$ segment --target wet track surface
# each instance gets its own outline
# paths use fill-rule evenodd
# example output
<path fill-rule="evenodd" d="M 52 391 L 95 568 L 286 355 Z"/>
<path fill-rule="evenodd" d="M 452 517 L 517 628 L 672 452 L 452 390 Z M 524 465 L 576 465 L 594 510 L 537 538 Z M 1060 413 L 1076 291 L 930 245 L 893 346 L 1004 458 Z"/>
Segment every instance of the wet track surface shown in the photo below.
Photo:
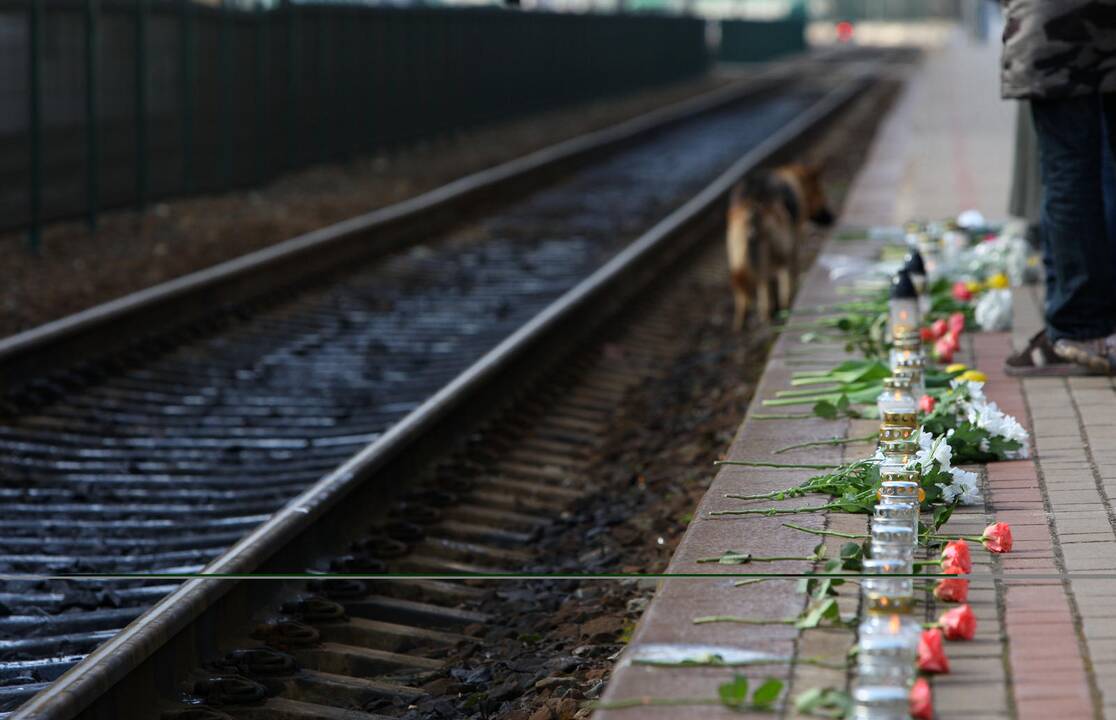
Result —
<path fill-rule="evenodd" d="M 818 98 L 814 92 L 790 90 L 779 97 L 752 100 L 684 124 L 590 166 L 470 224 L 406 251 L 358 268 L 326 287 L 303 292 L 249 317 L 223 318 L 220 329 L 111 373 L 105 379 L 15 417 L 0 418 L 0 572 L 154 572 L 198 569 L 319 477 L 332 470 L 690 196 L 742 154 Z M 173 586 L 135 582 L 7 581 L 0 589 L 0 712 L 12 709 L 145 609 Z"/>

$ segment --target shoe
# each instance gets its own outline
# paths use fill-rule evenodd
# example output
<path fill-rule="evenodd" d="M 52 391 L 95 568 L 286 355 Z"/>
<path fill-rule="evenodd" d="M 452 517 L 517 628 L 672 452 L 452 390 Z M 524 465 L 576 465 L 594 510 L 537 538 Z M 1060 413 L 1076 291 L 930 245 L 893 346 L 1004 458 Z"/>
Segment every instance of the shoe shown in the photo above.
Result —
<path fill-rule="evenodd" d="M 1108 338 L 1097 338 L 1085 340 L 1079 340 L 1059 339 L 1054 344 L 1054 351 L 1056 355 L 1065 360 L 1072 362 L 1089 370 L 1091 374 L 1106 375 L 1112 374 L 1116 367 L 1116 350 L 1108 342 Z"/>
<path fill-rule="evenodd" d="M 1045 330 L 1040 330 L 1030 338 L 1026 347 L 1010 355 L 1005 361 L 1005 373 L 1010 376 L 1024 377 L 1078 376 L 1091 374 L 1089 369 L 1061 357 L 1055 352 L 1054 345 L 1050 342 Z"/>

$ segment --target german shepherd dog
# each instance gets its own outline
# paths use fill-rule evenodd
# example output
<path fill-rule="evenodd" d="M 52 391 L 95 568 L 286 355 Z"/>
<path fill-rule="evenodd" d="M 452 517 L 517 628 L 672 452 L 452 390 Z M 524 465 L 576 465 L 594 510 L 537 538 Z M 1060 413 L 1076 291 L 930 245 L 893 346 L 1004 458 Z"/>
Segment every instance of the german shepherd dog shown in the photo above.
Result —
<path fill-rule="evenodd" d="M 726 240 L 735 308 L 734 328 L 742 330 L 751 302 L 755 302 L 758 315 L 765 319 L 771 318 L 776 310 L 789 307 L 798 271 L 797 257 L 805 236 L 807 220 L 823 226 L 832 225 L 834 217 L 827 204 L 820 180 L 820 168 L 814 165 L 790 164 L 770 170 L 760 170 L 734 186 L 729 199 Z"/>

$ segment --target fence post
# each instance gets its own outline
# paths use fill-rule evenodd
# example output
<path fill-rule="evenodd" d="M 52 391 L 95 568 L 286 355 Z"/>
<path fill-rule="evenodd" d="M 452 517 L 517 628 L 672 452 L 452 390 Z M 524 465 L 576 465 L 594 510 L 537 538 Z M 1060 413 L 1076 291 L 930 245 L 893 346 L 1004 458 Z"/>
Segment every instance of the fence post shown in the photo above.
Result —
<path fill-rule="evenodd" d="M 27 241 L 29 249 L 36 254 L 40 251 L 41 235 L 42 152 L 41 81 L 43 0 L 30 0 L 28 29 L 29 44 L 29 81 L 30 97 L 29 116 L 30 147 L 29 228 Z"/>
<path fill-rule="evenodd" d="M 219 5 L 220 21 L 218 40 L 218 65 L 220 69 L 221 115 L 221 156 L 222 172 L 225 189 L 233 187 L 233 173 L 232 164 L 233 142 L 232 134 L 233 118 L 232 104 L 233 100 L 233 90 L 232 75 L 234 67 L 230 57 L 231 49 L 231 32 L 232 12 L 228 0 L 222 0 Z"/>
<path fill-rule="evenodd" d="M 256 129 L 254 135 L 256 182 L 262 184 L 265 180 L 265 157 L 269 144 L 265 139 L 271 138 L 271 133 L 265 129 L 266 119 L 265 107 L 267 87 L 267 50 L 269 45 L 268 22 L 262 4 L 256 3 L 255 8 L 255 61 L 254 84 L 255 123 Z"/>
<path fill-rule="evenodd" d="M 297 129 L 297 116 L 300 106 L 298 101 L 297 60 L 297 25 L 296 8 L 292 0 L 282 0 L 282 5 L 286 14 L 286 91 L 287 101 L 284 114 L 286 119 L 287 140 L 287 168 L 291 169 L 296 165 Z"/>
<path fill-rule="evenodd" d="M 181 85 L 180 89 L 182 161 L 182 184 L 184 193 L 192 193 L 194 189 L 193 167 L 192 158 L 193 153 L 194 109 L 193 16 L 193 0 L 179 0 L 179 18 L 180 62 L 179 73 Z"/>
<path fill-rule="evenodd" d="M 136 171 L 136 207 L 141 211 L 145 209 L 148 197 L 148 186 L 147 95 L 147 51 L 146 46 L 147 24 L 147 0 L 135 0 L 135 39 L 136 51 L 135 74 Z"/>
<path fill-rule="evenodd" d="M 317 103 L 316 113 L 318 120 L 318 138 L 319 146 L 317 162 L 326 162 L 332 159 L 330 137 L 333 130 L 332 125 L 336 116 L 335 108 L 330 104 L 332 100 L 330 76 L 327 70 L 327 54 L 331 50 L 328 24 L 329 18 L 329 6 L 319 5 L 317 9 L 317 28 L 318 32 L 317 43 L 317 55 L 318 87 L 315 99 Z"/>
<path fill-rule="evenodd" d="M 99 181 L 100 165 L 97 90 L 99 43 L 98 28 L 99 0 L 86 0 L 85 7 L 85 81 L 87 165 L 87 221 L 90 233 L 96 232 L 98 219 L 99 197 Z"/>

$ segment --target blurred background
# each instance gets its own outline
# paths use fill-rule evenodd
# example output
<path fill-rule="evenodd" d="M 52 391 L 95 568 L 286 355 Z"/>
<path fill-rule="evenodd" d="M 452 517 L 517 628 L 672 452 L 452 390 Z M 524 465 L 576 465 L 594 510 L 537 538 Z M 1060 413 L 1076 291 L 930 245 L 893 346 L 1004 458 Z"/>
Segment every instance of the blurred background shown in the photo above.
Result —
<path fill-rule="evenodd" d="M 983 34 L 985 3 L 948 0 L 513 0 L 515 7 L 477 0 L 454 2 L 296 2 L 265 0 L 0 0 L 0 231 L 27 232 L 30 245 L 37 248 L 40 227 L 49 220 L 83 218 L 93 230 L 103 209 L 145 206 L 160 198 L 227 191 L 266 182 L 282 173 L 318 163 L 339 161 L 490 122 L 668 83 L 705 73 L 713 63 L 759 62 L 803 50 L 808 43 L 856 42 L 873 44 L 931 42 L 957 19 Z"/>

